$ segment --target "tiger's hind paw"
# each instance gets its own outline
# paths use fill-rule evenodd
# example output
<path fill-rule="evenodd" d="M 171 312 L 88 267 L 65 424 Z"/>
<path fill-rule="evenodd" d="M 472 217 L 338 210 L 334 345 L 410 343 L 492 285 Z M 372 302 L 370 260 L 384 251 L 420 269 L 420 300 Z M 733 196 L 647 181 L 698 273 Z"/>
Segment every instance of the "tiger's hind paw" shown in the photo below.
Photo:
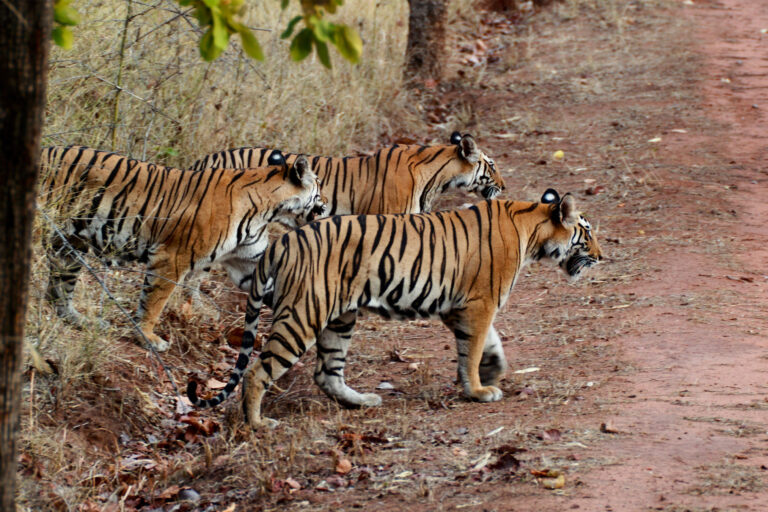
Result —
<path fill-rule="evenodd" d="M 263 429 L 274 430 L 279 426 L 280 422 L 277 420 L 266 417 L 262 417 L 258 422 L 249 421 L 249 425 L 252 431 L 257 431 Z"/>
<path fill-rule="evenodd" d="M 159 336 L 153 333 L 144 333 L 147 339 L 157 352 L 164 352 L 170 347 L 170 343 Z M 149 349 L 151 347 L 145 347 Z"/>

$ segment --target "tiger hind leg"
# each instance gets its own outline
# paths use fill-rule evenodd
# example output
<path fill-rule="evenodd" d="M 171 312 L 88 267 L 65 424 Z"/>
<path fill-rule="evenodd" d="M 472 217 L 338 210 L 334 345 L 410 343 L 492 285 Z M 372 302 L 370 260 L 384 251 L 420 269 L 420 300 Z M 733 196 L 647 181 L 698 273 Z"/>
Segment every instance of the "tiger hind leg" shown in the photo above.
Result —
<path fill-rule="evenodd" d="M 481 383 L 485 386 L 491 385 L 496 387 L 500 379 L 507 369 L 507 364 L 501 343 L 500 337 L 493 326 L 491 326 L 486 337 L 482 358 L 480 362 L 479 371 Z"/>
<path fill-rule="evenodd" d="M 293 323 L 292 319 L 282 319 L 273 324 L 271 332 L 258 358 L 250 369 L 246 372 L 243 384 L 243 411 L 247 422 L 252 429 L 257 429 L 261 427 L 274 428 L 279 424 L 277 420 L 261 416 L 261 405 L 264 395 L 271 385 L 293 366 L 306 351 L 314 345 L 316 339 L 314 333 L 307 333 L 305 327 Z M 275 317 L 281 316 L 276 312 Z"/>
<path fill-rule="evenodd" d="M 57 315 L 68 322 L 80 327 L 87 325 L 87 319 L 72 306 L 72 299 L 77 280 L 82 266 L 74 251 L 88 252 L 88 246 L 80 247 L 76 238 L 67 239 L 67 244 L 57 236 L 53 236 L 46 245 L 46 251 L 48 259 L 50 272 L 46 295 L 46 299 L 54 308 Z"/>
<path fill-rule="evenodd" d="M 187 273 L 186 269 L 182 272 L 178 271 L 169 261 L 158 257 L 148 266 L 141 292 L 137 317 L 143 335 L 153 346 L 159 352 L 165 351 L 170 347 L 170 343 L 153 332 L 161 314 L 171 294 L 176 287 L 176 283 L 181 281 Z"/>
<path fill-rule="evenodd" d="M 351 336 L 354 329 L 357 315 L 355 311 L 346 313 L 329 323 L 319 336 L 317 344 L 317 364 L 314 376 L 315 383 L 332 399 L 347 408 L 357 408 L 363 406 L 379 406 L 382 401 L 379 395 L 372 393 L 362 394 L 347 386 L 344 379 L 344 369 L 346 361 L 346 355 L 351 342 Z"/>
<path fill-rule="evenodd" d="M 443 317 L 443 321 L 455 334 L 457 347 L 458 373 L 458 379 L 464 390 L 465 395 L 473 399 L 483 402 L 499 401 L 503 395 L 502 391 L 494 385 L 488 385 L 481 382 L 480 371 L 480 364 L 483 358 L 486 341 L 490 334 L 492 315 L 488 315 L 482 308 L 470 308 Z"/>

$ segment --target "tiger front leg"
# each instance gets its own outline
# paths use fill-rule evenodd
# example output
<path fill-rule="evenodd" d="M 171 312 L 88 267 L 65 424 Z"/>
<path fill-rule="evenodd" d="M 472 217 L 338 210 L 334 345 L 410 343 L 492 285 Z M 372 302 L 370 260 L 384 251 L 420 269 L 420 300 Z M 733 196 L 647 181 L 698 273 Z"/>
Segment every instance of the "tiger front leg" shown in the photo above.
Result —
<path fill-rule="evenodd" d="M 344 379 L 344 370 L 348 349 L 351 343 L 351 337 L 356 321 L 356 312 L 348 312 L 329 323 L 319 336 L 317 346 L 317 364 L 314 376 L 315 383 L 330 397 L 345 407 L 351 408 L 379 406 L 383 400 L 379 395 L 372 393 L 361 394 L 347 385 Z"/>
<path fill-rule="evenodd" d="M 275 428 L 279 421 L 261 416 L 261 405 L 264 395 L 270 386 L 298 361 L 301 356 L 315 343 L 314 334 L 303 336 L 305 327 L 293 324 L 292 315 L 286 314 L 285 319 L 279 320 L 272 327 L 272 331 L 257 360 L 246 373 L 244 381 L 243 400 L 243 410 L 246 422 L 254 430 L 262 427 Z M 275 312 L 275 317 L 281 317 L 282 313 Z"/>
<path fill-rule="evenodd" d="M 154 263 L 147 270 L 142 289 L 137 313 L 139 325 L 143 335 L 155 349 L 160 352 L 166 351 L 169 347 L 169 342 L 154 333 L 154 329 L 167 302 L 176 285 L 184 276 L 185 272 L 180 273 L 167 264 L 160 264 Z"/>

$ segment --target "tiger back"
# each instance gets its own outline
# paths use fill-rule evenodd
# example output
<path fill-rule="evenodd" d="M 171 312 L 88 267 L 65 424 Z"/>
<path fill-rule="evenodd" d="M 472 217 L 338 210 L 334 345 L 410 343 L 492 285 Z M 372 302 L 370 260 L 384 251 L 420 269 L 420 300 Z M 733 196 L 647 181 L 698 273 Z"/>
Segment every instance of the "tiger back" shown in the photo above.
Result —
<path fill-rule="evenodd" d="M 268 222 L 281 219 L 301 225 L 326 209 L 319 192 L 319 183 L 304 157 L 297 158 L 290 168 L 277 151 L 263 167 L 252 169 L 220 169 L 195 172 L 156 165 L 113 153 L 79 146 L 43 148 L 41 156 L 40 204 L 56 226 L 49 231 L 45 245 L 51 274 L 46 295 L 60 317 L 81 325 L 86 321 L 72 306 L 72 296 L 83 259 L 78 254 L 92 250 L 109 263 L 136 261 L 148 264 L 137 314 L 143 334 L 159 350 L 167 349 L 167 342 L 152 332 L 161 312 L 176 284 L 190 271 L 209 268 L 214 262 L 222 264 L 235 284 L 244 289 L 249 289 L 254 265 L 264 252 L 268 243 L 265 231 Z"/>
<path fill-rule="evenodd" d="M 188 396 L 195 406 L 206 407 L 220 403 L 233 391 L 244 373 L 255 338 L 259 312 L 268 287 L 274 286 L 269 302 L 274 311 L 270 334 L 245 381 L 244 408 L 250 426 L 274 425 L 274 421 L 261 417 L 261 400 L 266 389 L 300 358 L 303 353 L 317 343 L 315 381 L 326 394 L 343 405 L 352 407 L 380 405 L 382 399 L 374 393 L 359 393 L 344 383 L 344 366 L 359 309 L 367 309 L 388 318 L 439 317 L 456 338 L 459 381 L 468 397 L 484 402 L 500 400 L 502 393 L 496 386 L 507 365 L 500 339 L 491 323 L 506 302 L 523 266 L 531 261 L 548 260 L 558 264 L 572 280 L 603 257 L 589 222 L 576 209 L 572 195 L 562 198 L 550 188 L 537 203 L 495 200 L 485 201 L 467 209 L 411 215 L 337 216 L 315 222 L 283 236 L 277 243 L 272 244 L 257 268 L 246 312 L 246 326 L 239 359 L 226 387 L 216 397 L 206 400 L 197 398 L 195 381 L 188 384 Z"/>
<path fill-rule="evenodd" d="M 482 152 L 471 135 L 454 132 L 449 144 L 429 146 L 411 145 L 398 145 L 382 149 L 371 155 L 355 157 L 340 157 L 308 156 L 312 168 L 321 180 L 323 191 L 329 201 L 330 215 L 348 214 L 422 213 L 430 211 L 438 197 L 448 189 L 461 189 L 477 193 L 488 200 L 497 197 L 505 188 L 503 178 L 497 170 L 494 161 Z M 274 150 L 260 147 L 245 147 L 210 154 L 196 161 L 191 169 L 227 167 L 236 168 L 261 165 Z M 297 155 L 286 153 L 286 161 L 291 163 Z"/>

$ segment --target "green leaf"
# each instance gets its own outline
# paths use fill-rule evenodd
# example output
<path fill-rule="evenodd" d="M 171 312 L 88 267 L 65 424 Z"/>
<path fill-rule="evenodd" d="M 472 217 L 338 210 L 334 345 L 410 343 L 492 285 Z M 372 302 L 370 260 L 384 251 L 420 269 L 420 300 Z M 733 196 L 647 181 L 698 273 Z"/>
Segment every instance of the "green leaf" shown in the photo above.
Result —
<path fill-rule="evenodd" d="M 158 155 L 159 156 L 179 156 L 179 151 L 174 148 L 170 147 L 165 147 L 167 148 L 159 148 Z"/>
<path fill-rule="evenodd" d="M 198 3 L 195 9 L 195 17 L 197 18 L 198 22 L 201 27 L 205 27 L 212 24 L 211 12 L 206 6 L 201 3 Z"/>
<path fill-rule="evenodd" d="M 335 25 L 321 18 L 316 18 L 312 24 L 313 30 L 316 40 L 324 43 L 332 41 L 336 29 Z"/>
<path fill-rule="evenodd" d="M 220 4 L 220 0 L 202 0 L 202 1 L 209 9 L 214 10 L 214 8 L 218 8 Z"/>
<path fill-rule="evenodd" d="M 342 56 L 349 61 L 355 64 L 359 62 L 359 59 L 362 52 L 362 42 L 357 32 L 353 29 L 344 25 L 336 26 L 333 42 Z"/>
<path fill-rule="evenodd" d="M 209 29 L 203 36 L 200 41 L 199 45 L 200 53 L 204 60 L 209 61 L 213 61 L 222 53 L 223 49 L 216 47 L 213 41 L 213 36 L 212 29 Z"/>
<path fill-rule="evenodd" d="M 299 15 L 290 20 L 284 32 L 280 36 L 281 39 L 285 39 L 289 38 L 292 34 L 295 27 L 298 22 L 303 19 L 303 16 Z"/>
<path fill-rule="evenodd" d="M 289 4 L 289 0 L 282 0 L 281 3 L 281 8 L 282 10 L 286 9 Z"/>
<path fill-rule="evenodd" d="M 290 48 L 290 54 L 293 61 L 300 61 L 306 58 L 311 52 L 313 39 L 314 39 L 312 31 L 308 28 L 304 28 L 298 33 L 292 41 Z"/>
<path fill-rule="evenodd" d="M 79 12 L 75 9 L 71 7 L 64 5 L 56 5 L 54 8 L 54 20 L 58 23 L 64 25 L 68 25 L 72 26 L 76 25 L 81 22 L 81 18 Z"/>
<path fill-rule="evenodd" d="M 262 61 L 264 60 L 263 52 L 257 39 L 247 27 L 242 26 L 238 27 L 238 31 L 241 37 L 241 43 L 247 55 L 257 60 Z M 242 27 L 242 30 L 239 29 Z"/>
<path fill-rule="evenodd" d="M 226 27 L 226 22 L 222 17 L 220 12 L 216 11 L 212 11 L 213 23 L 212 29 L 213 37 L 213 43 L 216 48 L 223 51 L 227 47 L 229 39 L 229 33 Z"/>
<path fill-rule="evenodd" d="M 52 36 L 55 43 L 59 46 L 65 49 L 71 49 L 73 44 L 73 35 L 69 27 L 65 26 L 58 26 L 53 29 Z"/>
<path fill-rule="evenodd" d="M 315 40 L 314 42 L 318 57 L 320 61 L 326 68 L 331 69 L 332 66 L 329 53 L 327 44 L 321 41 Z"/>

